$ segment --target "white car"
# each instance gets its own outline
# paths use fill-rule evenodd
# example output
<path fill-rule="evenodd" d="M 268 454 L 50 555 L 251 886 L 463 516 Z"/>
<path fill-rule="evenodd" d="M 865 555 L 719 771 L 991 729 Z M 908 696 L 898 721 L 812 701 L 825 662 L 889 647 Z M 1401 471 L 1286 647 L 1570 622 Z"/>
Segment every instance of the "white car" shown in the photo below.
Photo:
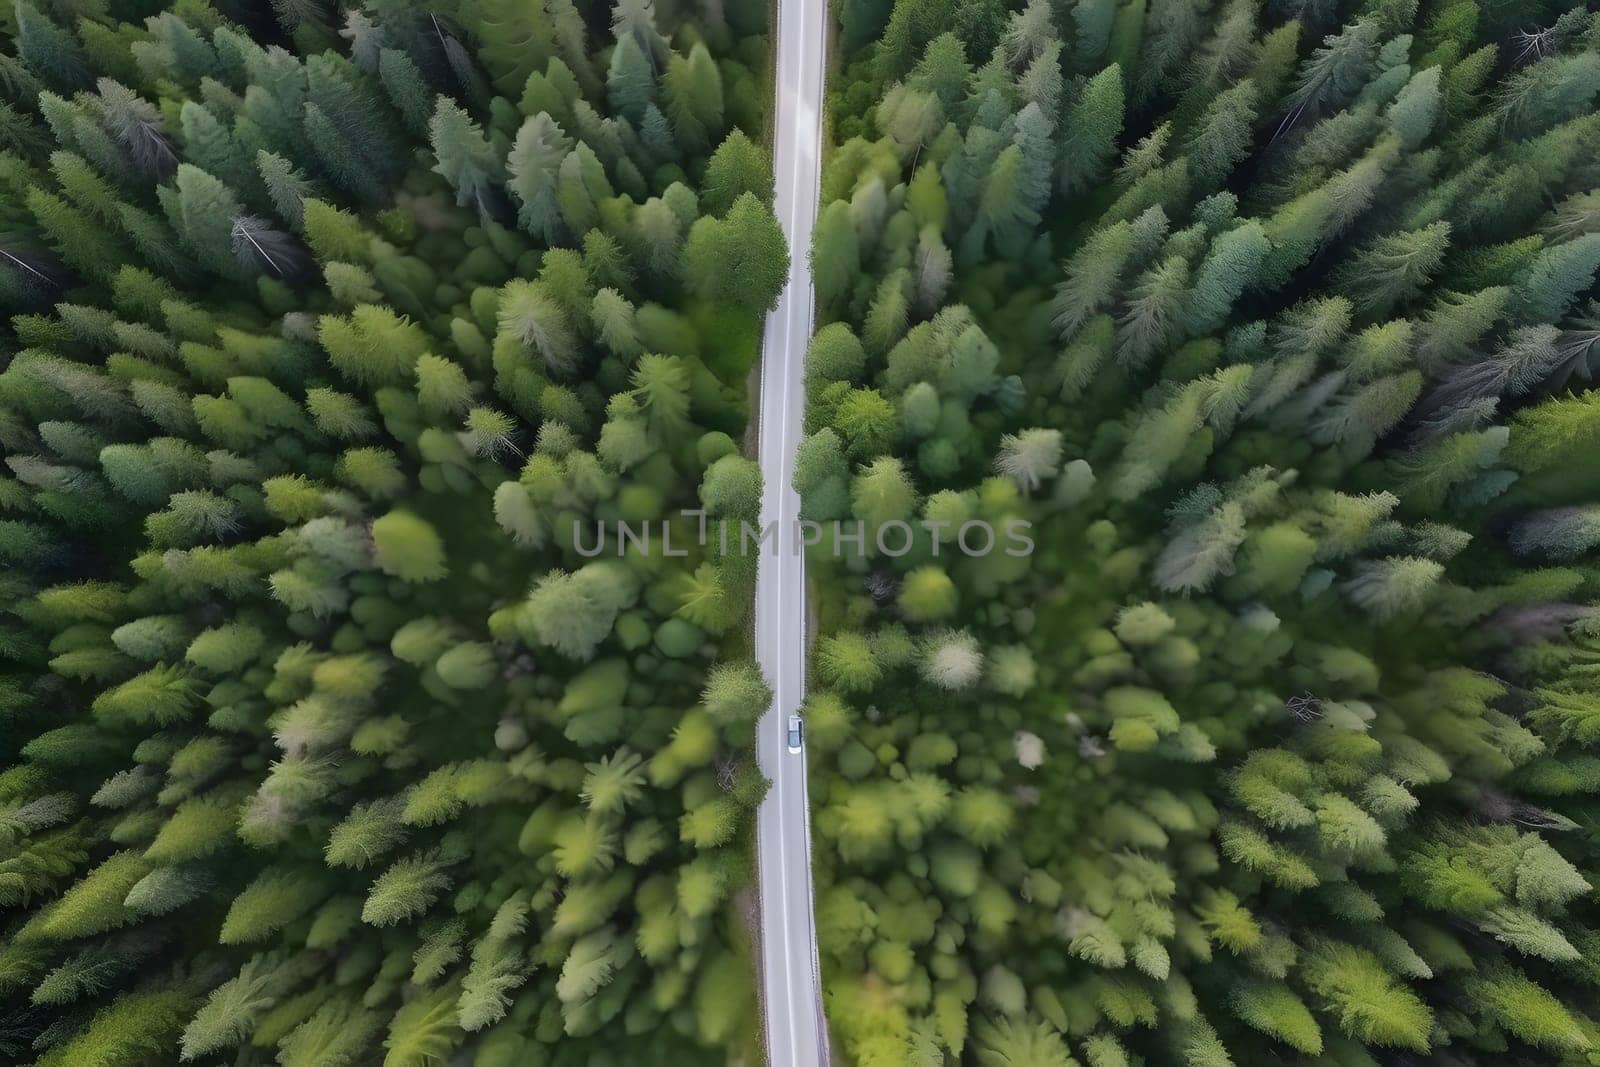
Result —
<path fill-rule="evenodd" d="M 799 753 L 802 749 L 804 738 L 803 722 L 799 715 L 791 715 L 788 720 L 787 745 L 790 753 Z"/>

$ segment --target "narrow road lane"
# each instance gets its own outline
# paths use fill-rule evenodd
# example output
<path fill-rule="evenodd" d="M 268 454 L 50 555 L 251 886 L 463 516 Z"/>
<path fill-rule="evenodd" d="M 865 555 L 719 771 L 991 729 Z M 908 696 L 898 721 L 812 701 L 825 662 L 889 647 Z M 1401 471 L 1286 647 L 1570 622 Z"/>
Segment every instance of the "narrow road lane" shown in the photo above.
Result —
<path fill-rule="evenodd" d="M 755 636 L 757 659 L 775 694 L 774 704 L 758 723 L 757 750 L 760 767 L 773 784 L 758 813 L 758 850 L 761 909 L 762 1004 L 770 1067 L 810 1067 L 828 1062 L 814 931 L 805 753 L 788 751 L 787 718 L 797 710 L 804 695 L 806 664 L 806 597 L 804 559 L 796 550 L 799 498 L 791 486 L 796 448 L 802 435 L 804 354 L 812 331 L 814 299 L 808 252 L 819 199 L 822 95 L 826 44 L 826 0 L 778 0 L 776 88 L 777 121 L 774 142 L 775 210 L 789 242 L 791 265 L 786 284 L 766 324 L 763 343 L 759 448 L 764 483 L 761 524 L 777 524 L 778 549 L 762 548 L 757 579 Z"/>

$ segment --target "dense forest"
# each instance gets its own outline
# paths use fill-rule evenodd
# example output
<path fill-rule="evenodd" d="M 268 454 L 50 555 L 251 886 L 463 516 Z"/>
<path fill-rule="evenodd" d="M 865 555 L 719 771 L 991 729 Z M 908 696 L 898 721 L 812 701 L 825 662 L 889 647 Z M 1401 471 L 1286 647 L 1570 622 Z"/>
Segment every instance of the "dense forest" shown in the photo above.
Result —
<path fill-rule="evenodd" d="M 1600 486 L 1600 13 L 1538 0 L 838 0 L 820 217 L 810 252 L 820 324 L 806 356 L 807 432 L 794 469 L 805 517 L 822 525 L 809 568 L 818 626 L 806 711 L 820 962 L 837 1059 L 862 1067 L 1594 1063 L 1600 1048 Z M 747 417 L 762 325 L 789 264 L 771 208 L 769 4 L 582 0 L 15 0 L 0 22 L 0 1062 L 56 1067 L 277 1063 L 289 1067 L 762 1062 L 750 933 L 753 813 L 766 791 L 750 741 L 771 694 L 749 655 L 755 556 L 701 541 L 695 517 L 755 522 L 762 488 Z M 967 551 L 966 527 L 1026 531 L 1031 551 Z M 683 556 L 621 534 L 667 523 Z"/>
<path fill-rule="evenodd" d="M 747 378 L 788 258 L 769 206 L 767 7 L 494 0 L 246 3 L 229 0 L 15 0 L 0 21 L 0 450 L 0 1062 L 60 1067 L 208 1064 L 705 1064 L 755 1047 L 753 971 L 740 891 L 750 881 L 752 814 L 766 787 L 750 756 L 751 723 L 769 701 L 745 636 L 755 560 L 667 556 L 632 544 L 579 554 L 573 535 L 598 521 L 681 522 L 680 508 L 754 518 L 760 473 L 745 455 Z"/>
<path fill-rule="evenodd" d="M 811 252 L 822 322 L 807 359 L 809 422 L 795 477 L 808 518 L 866 524 L 866 548 L 824 543 L 811 564 L 822 618 L 807 709 L 820 948 L 829 1021 L 849 1063 L 1032 1067 L 1302 1063 L 1586 1064 L 1600 1054 L 1600 757 L 1600 569 L 1600 392 L 1589 391 L 1600 362 L 1600 15 L 1536 0 L 842 0 L 822 209 Z M 953 551 L 962 523 L 1032 522 L 1031 557 Z M 910 552 L 881 551 L 871 530 L 919 522 Z"/>

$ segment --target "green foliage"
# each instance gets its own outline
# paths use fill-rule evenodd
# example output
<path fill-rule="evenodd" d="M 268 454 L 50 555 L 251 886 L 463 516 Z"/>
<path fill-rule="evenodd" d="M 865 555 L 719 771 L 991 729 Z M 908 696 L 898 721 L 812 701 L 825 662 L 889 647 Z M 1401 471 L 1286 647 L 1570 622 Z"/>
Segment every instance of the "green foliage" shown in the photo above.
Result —
<path fill-rule="evenodd" d="M 385 572 L 408 582 L 428 582 L 440 580 L 448 573 L 443 544 L 431 524 L 409 512 L 393 511 L 374 521 L 371 530 L 377 560 Z"/>
<path fill-rule="evenodd" d="M 719 725 L 736 726 L 751 724 L 771 705 L 772 693 L 754 664 L 729 662 L 716 665 L 709 677 L 701 699 L 708 713 Z"/>
<path fill-rule="evenodd" d="M 726 212 L 747 192 L 763 202 L 770 201 L 773 191 L 773 179 L 770 161 L 766 153 L 747 137 L 743 131 L 736 129 L 725 138 L 709 159 L 704 180 L 704 204 L 709 214 L 721 215 Z"/>
<path fill-rule="evenodd" d="M 82 1064 L 86 1067 L 99 1067 L 156 1061 L 170 1049 L 190 1005 L 190 999 L 179 991 L 156 991 L 121 996 L 97 1012 L 84 1028 L 65 1041 L 53 1047 L 36 1062 L 47 1067 L 65 1067 Z"/>
<path fill-rule="evenodd" d="M 233 5 L 21 1 L 0 27 L 0 426 L 1 478 L 0 796 L 0 1060 L 71 1067 L 259 1060 L 303 1067 L 585 1061 L 693 1063 L 752 1054 L 751 964 L 733 912 L 764 782 L 745 752 L 766 689 L 740 672 L 754 568 L 678 554 L 686 508 L 755 518 L 760 469 L 738 455 L 761 316 L 787 275 L 786 247 L 770 208 L 764 12 L 467 0 L 427 11 L 390 3 Z M 673 554 L 589 550 L 592 531 L 617 521 L 672 530 Z"/>
<path fill-rule="evenodd" d="M 450 885 L 450 879 L 437 857 L 406 857 L 388 868 L 373 882 L 361 912 L 362 921 L 375 926 L 388 926 L 423 913 L 434 903 L 440 893 Z"/>
<path fill-rule="evenodd" d="M 1337 6 L 1083 2 L 989 5 L 903 0 L 842 5 L 842 64 L 830 82 L 828 158 L 811 254 L 821 323 L 806 359 L 806 426 L 792 478 L 806 518 L 862 520 L 866 547 L 844 526 L 808 554 L 818 625 L 808 717 L 821 974 L 832 1033 L 849 1061 L 1240 1065 L 1284 1059 L 1574 1062 L 1591 1053 L 1595 1020 L 1584 959 L 1593 942 L 1595 727 L 1593 550 L 1600 536 L 1589 457 L 1600 438 L 1591 388 L 1597 22 L 1587 9 L 1520 12 L 1548 29 L 1512 38 L 1505 13 L 1490 3 Z M 901 555 L 872 544 L 874 528 L 910 527 Z M 1027 549 L 1008 558 L 1007 523 L 1025 524 Z"/>
<path fill-rule="evenodd" d="M 319 901 L 314 882 L 308 885 L 299 872 L 269 869 L 247 886 L 233 901 L 217 936 L 223 944 L 246 944 L 259 942 L 304 914 Z"/>
<path fill-rule="evenodd" d="M 683 251 L 683 270 L 686 283 L 697 296 L 759 313 L 774 307 L 788 271 L 788 255 L 783 233 L 771 211 L 749 192 L 739 194 L 724 218 L 702 217 L 691 227 Z"/>
<path fill-rule="evenodd" d="M 418 998 L 401 1006 L 392 1019 L 383 1047 L 387 1050 L 383 1062 L 385 1067 L 424 1067 L 446 1061 L 452 1049 L 461 1039 L 455 1005 L 456 990 L 447 988 Z"/>
<path fill-rule="evenodd" d="M 255 1026 L 261 1013 L 273 1005 L 274 997 L 268 992 L 272 976 L 270 970 L 259 965 L 259 960 L 252 960 L 238 975 L 214 989 L 184 1031 L 181 1042 L 181 1058 L 186 1061 L 237 1045 Z"/>
<path fill-rule="evenodd" d="M 96 867 L 23 928 L 25 934 L 53 940 L 66 940 L 82 938 L 122 926 L 132 918 L 123 902 L 134 885 L 150 871 L 149 865 L 135 852 L 123 851 L 114 854 Z"/>

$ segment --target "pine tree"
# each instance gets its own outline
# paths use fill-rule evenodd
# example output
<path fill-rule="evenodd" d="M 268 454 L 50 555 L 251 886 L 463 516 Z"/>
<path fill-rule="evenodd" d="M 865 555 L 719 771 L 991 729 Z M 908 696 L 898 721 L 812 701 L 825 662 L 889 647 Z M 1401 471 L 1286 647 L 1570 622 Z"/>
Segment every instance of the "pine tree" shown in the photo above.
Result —
<path fill-rule="evenodd" d="M 776 302 L 789 266 L 784 236 L 770 209 L 761 204 L 751 193 L 740 194 L 724 218 L 703 217 L 691 228 L 683 250 L 683 269 L 687 286 L 701 297 L 726 302 L 754 313 L 768 311 Z"/>
<path fill-rule="evenodd" d="M 492 217 L 499 188 L 506 178 L 500 158 L 482 132 L 467 114 L 444 97 L 439 97 L 429 125 L 430 142 L 437 161 L 433 169 L 445 179 L 455 191 L 457 205 L 474 206 L 482 218 Z"/>
<path fill-rule="evenodd" d="M 678 139 L 690 152 L 703 150 L 721 136 L 724 124 L 724 104 L 722 76 L 708 50 L 702 45 L 695 45 L 686 57 L 673 55 L 661 79 L 666 114 L 671 121 Z"/>
<path fill-rule="evenodd" d="M 115 79 L 103 77 L 97 80 L 98 97 L 95 104 L 107 129 L 134 163 L 147 174 L 162 180 L 169 177 L 178 165 L 178 156 L 156 108 Z"/>
<path fill-rule="evenodd" d="M 743 194 L 750 193 L 763 202 L 771 200 L 773 184 L 770 162 L 765 153 L 751 141 L 742 130 L 736 129 L 722 141 L 708 161 L 704 181 L 703 203 L 708 214 L 719 215 L 726 213 Z"/>
<path fill-rule="evenodd" d="M 1429 279 L 1442 261 L 1448 245 L 1450 230 L 1448 224 L 1436 223 L 1424 229 L 1386 236 L 1360 251 L 1349 261 L 1342 278 L 1343 287 L 1361 313 L 1373 315 L 1384 314 L 1395 305 L 1409 300 Z"/>
<path fill-rule="evenodd" d="M 17 0 L 14 10 L 17 55 L 32 71 L 49 84 L 65 91 L 87 87 L 92 77 L 80 45 L 71 35 L 26 0 Z"/>
<path fill-rule="evenodd" d="M 701 698 L 707 712 L 716 723 L 725 726 L 739 726 L 753 723 L 770 705 L 772 693 L 752 663 L 724 663 L 718 665 L 709 677 Z"/>
<path fill-rule="evenodd" d="M 448 572 L 440 539 L 434 529 L 424 520 L 408 512 L 395 510 L 374 521 L 371 528 L 376 560 L 383 571 L 408 582 L 431 582 L 444 577 Z"/>
<path fill-rule="evenodd" d="M 606 77 L 608 98 L 613 110 L 635 122 L 642 121 L 647 108 L 654 103 L 657 91 L 657 71 L 654 66 L 655 59 L 644 51 L 631 33 L 620 36 L 612 54 Z"/>
<path fill-rule="evenodd" d="M 556 199 L 557 176 L 572 144 L 560 127 L 549 115 L 541 112 L 523 122 L 505 163 L 509 176 L 508 187 L 518 204 L 518 219 L 521 226 L 531 234 L 553 244 L 563 232 L 560 212 Z"/>

